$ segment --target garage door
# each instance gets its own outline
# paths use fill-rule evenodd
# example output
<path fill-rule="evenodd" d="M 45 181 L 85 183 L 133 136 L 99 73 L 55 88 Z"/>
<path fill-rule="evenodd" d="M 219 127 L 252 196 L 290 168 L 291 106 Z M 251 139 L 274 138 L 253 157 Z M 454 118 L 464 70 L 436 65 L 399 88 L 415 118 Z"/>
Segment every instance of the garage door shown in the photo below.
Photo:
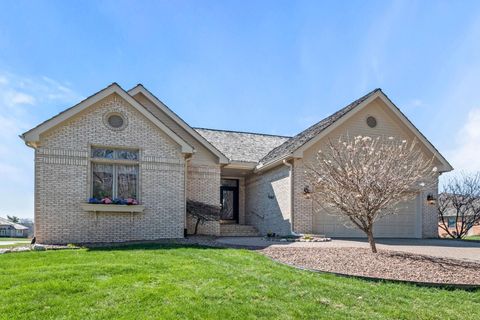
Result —
<path fill-rule="evenodd" d="M 376 222 L 374 228 L 374 234 L 376 237 L 395 238 L 420 238 L 421 215 L 417 215 L 419 205 L 420 197 L 417 198 L 399 205 L 400 209 L 397 214 L 387 216 Z M 322 234 L 328 237 L 365 237 L 365 234 L 355 226 L 345 222 L 342 217 L 334 214 L 330 214 L 325 210 L 315 210 L 317 211 L 314 215 L 314 232 L 318 234 Z"/>

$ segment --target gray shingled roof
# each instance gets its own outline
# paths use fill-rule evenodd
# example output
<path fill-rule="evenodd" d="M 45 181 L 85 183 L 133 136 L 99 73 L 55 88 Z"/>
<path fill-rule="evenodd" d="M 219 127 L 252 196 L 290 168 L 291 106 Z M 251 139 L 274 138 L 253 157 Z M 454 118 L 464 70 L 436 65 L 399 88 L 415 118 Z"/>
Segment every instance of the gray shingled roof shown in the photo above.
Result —
<path fill-rule="evenodd" d="M 14 227 L 14 229 L 19 230 L 28 230 L 29 228 L 25 226 L 15 223 L 12 222 L 7 219 L 0 217 L 0 225 L 6 226 L 5 225 Z"/>
<path fill-rule="evenodd" d="M 240 132 L 199 128 L 194 129 L 216 148 L 225 155 L 232 161 L 253 162 L 257 162 L 269 152 L 276 147 L 287 141 L 290 137 L 263 134 Z"/>
<path fill-rule="evenodd" d="M 375 93 L 382 90 L 377 88 L 343 108 L 326 118 L 315 124 L 286 141 L 272 150 L 259 161 L 264 164 L 272 161 L 276 159 L 287 155 L 291 153 L 319 134 L 351 110 L 367 99 Z"/>

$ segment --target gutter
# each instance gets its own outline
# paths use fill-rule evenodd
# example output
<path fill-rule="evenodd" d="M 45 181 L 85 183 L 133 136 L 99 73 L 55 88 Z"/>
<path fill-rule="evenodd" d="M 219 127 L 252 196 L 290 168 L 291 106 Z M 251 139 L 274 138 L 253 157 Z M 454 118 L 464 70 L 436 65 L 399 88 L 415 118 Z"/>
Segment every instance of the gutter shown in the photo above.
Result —
<path fill-rule="evenodd" d="M 187 232 L 187 192 L 188 172 L 188 162 L 192 159 L 192 155 L 185 157 L 184 166 L 184 206 L 185 204 L 184 211 L 184 237 L 186 236 Z"/>
<path fill-rule="evenodd" d="M 293 165 L 290 163 L 285 159 L 281 162 L 289 168 L 289 205 L 290 209 L 291 229 L 291 234 L 294 234 L 294 227 L 293 198 L 293 186 L 294 188 L 293 179 Z"/>
<path fill-rule="evenodd" d="M 262 165 L 256 166 L 254 171 L 255 173 L 261 171 L 274 167 L 279 164 L 283 163 L 287 160 L 289 160 L 293 158 L 292 154 L 288 154 L 284 156 L 275 160 Z"/>

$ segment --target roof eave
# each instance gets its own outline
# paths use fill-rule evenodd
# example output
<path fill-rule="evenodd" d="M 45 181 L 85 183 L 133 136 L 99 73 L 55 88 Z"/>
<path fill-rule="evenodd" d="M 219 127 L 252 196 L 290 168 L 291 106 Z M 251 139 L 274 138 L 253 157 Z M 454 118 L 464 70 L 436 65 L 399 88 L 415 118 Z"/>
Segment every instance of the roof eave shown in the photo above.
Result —
<path fill-rule="evenodd" d="M 245 161 L 239 161 L 231 160 L 229 164 L 226 165 L 222 168 L 231 169 L 251 170 L 254 170 L 256 167 L 258 163 L 259 162 Z"/>
<path fill-rule="evenodd" d="M 271 161 L 264 164 L 261 163 L 256 166 L 254 170 L 255 173 L 267 170 L 275 167 L 283 163 L 284 160 L 288 160 L 287 161 L 292 159 L 295 157 L 291 154 L 287 154 L 287 155 L 282 156 L 274 159 Z"/>
<path fill-rule="evenodd" d="M 171 118 L 179 125 L 191 135 L 200 143 L 219 158 L 219 164 L 227 164 L 231 161 L 220 151 L 216 148 L 210 143 L 194 129 L 186 123 L 183 119 L 173 112 L 170 108 L 147 89 L 141 84 L 137 84 L 135 87 L 127 91 L 130 96 L 132 97 L 138 93 L 141 93 L 154 103 L 164 112 Z M 162 105 L 167 108 L 161 108 Z"/>
<path fill-rule="evenodd" d="M 315 137 L 309 140 L 299 147 L 291 152 L 290 155 L 296 158 L 303 158 L 303 152 L 313 145 L 347 120 L 362 109 L 362 108 L 370 103 L 377 98 L 380 98 L 402 121 L 422 142 L 442 164 L 444 166 L 438 169 L 440 173 L 447 172 L 454 170 L 450 164 L 433 145 L 413 124 L 400 110 L 381 90 L 378 90 L 369 97 L 363 101 L 357 106 L 347 112 L 336 121 L 330 125 Z M 285 155 L 281 157 L 274 159 L 266 164 L 271 167 L 270 163 L 277 163 L 284 159 Z M 265 166 L 259 167 L 257 166 L 258 170 L 259 170 Z"/>
<path fill-rule="evenodd" d="M 169 136 L 174 141 L 181 146 L 181 152 L 185 154 L 193 153 L 194 149 L 185 141 L 171 130 L 132 97 L 122 88 L 116 83 L 112 83 L 112 84 L 87 98 L 70 108 L 60 113 L 30 130 L 24 133 L 20 136 L 28 146 L 35 148 L 39 143 L 41 134 L 57 126 L 97 102 L 105 98 L 114 92 L 124 99 Z"/>

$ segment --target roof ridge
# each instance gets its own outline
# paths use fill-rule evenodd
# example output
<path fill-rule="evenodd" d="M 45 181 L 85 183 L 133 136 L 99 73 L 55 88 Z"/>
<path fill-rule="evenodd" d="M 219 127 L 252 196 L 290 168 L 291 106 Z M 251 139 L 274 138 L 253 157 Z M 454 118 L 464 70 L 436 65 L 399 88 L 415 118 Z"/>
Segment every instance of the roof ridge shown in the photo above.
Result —
<path fill-rule="evenodd" d="M 158 109 L 164 113 L 176 123 L 182 127 L 182 123 L 187 127 L 191 129 L 202 138 L 215 150 L 219 152 L 219 154 L 228 159 L 228 157 L 221 151 L 212 144 L 204 137 L 199 133 L 189 124 L 166 104 L 161 100 L 152 92 L 148 89 L 141 83 L 140 83 L 135 86 L 127 91 L 128 94 L 133 97 L 130 92 L 139 87 L 143 88 L 143 89 L 155 99 L 159 101 L 168 112 L 166 112 L 160 108 L 155 101 L 151 101 L 152 99 L 142 93 L 145 97 L 153 103 Z M 196 140 L 202 144 L 204 144 L 203 142 L 193 135 Z M 172 116 L 167 113 L 171 112 Z M 210 151 L 215 154 L 211 149 Z M 190 131 L 189 134 L 193 134 Z M 220 161 L 221 159 L 220 155 L 219 157 Z M 177 119 L 173 118 L 176 117 Z M 207 147 L 208 150 L 208 146 Z"/>
<path fill-rule="evenodd" d="M 347 113 L 377 92 L 382 92 L 380 88 L 375 88 L 366 94 L 348 104 L 330 115 L 324 118 L 305 129 L 300 132 L 273 149 L 259 161 L 261 163 L 270 162 L 295 150 L 313 138 L 318 132 L 311 137 L 307 136 L 309 131 L 316 131 L 317 127 L 320 128 L 320 132 L 324 130 L 339 119 L 343 117 Z M 291 147 L 289 146 L 294 146 L 294 150 L 289 150 L 285 148 Z M 298 141 L 300 144 L 296 146 L 294 144 Z M 280 150 L 280 154 L 274 154 L 279 152 Z M 285 150 L 281 151 L 281 149 L 285 149 Z"/>
<path fill-rule="evenodd" d="M 373 94 L 379 91 L 381 91 L 381 88 L 377 88 L 373 90 L 364 95 L 348 104 L 320 120 L 303 130 L 294 136 L 292 138 L 303 133 L 304 132 L 317 125 L 321 122 L 334 116 L 340 113 L 341 113 L 350 107 L 354 107 L 356 106 L 363 101 Z"/>
<path fill-rule="evenodd" d="M 193 127 L 193 129 L 197 130 L 205 130 L 221 132 L 225 132 L 238 133 L 245 134 L 258 135 L 275 137 L 288 138 L 292 138 L 292 136 L 279 135 L 263 133 L 254 132 L 238 131 L 234 130 L 218 129 L 207 128 L 199 127 Z"/>
<path fill-rule="evenodd" d="M 16 228 L 24 228 L 28 229 L 29 228 L 19 223 L 17 223 L 13 222 L 6 218 L 0 217 L 0 223 L 6 224 L 12 226 Z"/>

